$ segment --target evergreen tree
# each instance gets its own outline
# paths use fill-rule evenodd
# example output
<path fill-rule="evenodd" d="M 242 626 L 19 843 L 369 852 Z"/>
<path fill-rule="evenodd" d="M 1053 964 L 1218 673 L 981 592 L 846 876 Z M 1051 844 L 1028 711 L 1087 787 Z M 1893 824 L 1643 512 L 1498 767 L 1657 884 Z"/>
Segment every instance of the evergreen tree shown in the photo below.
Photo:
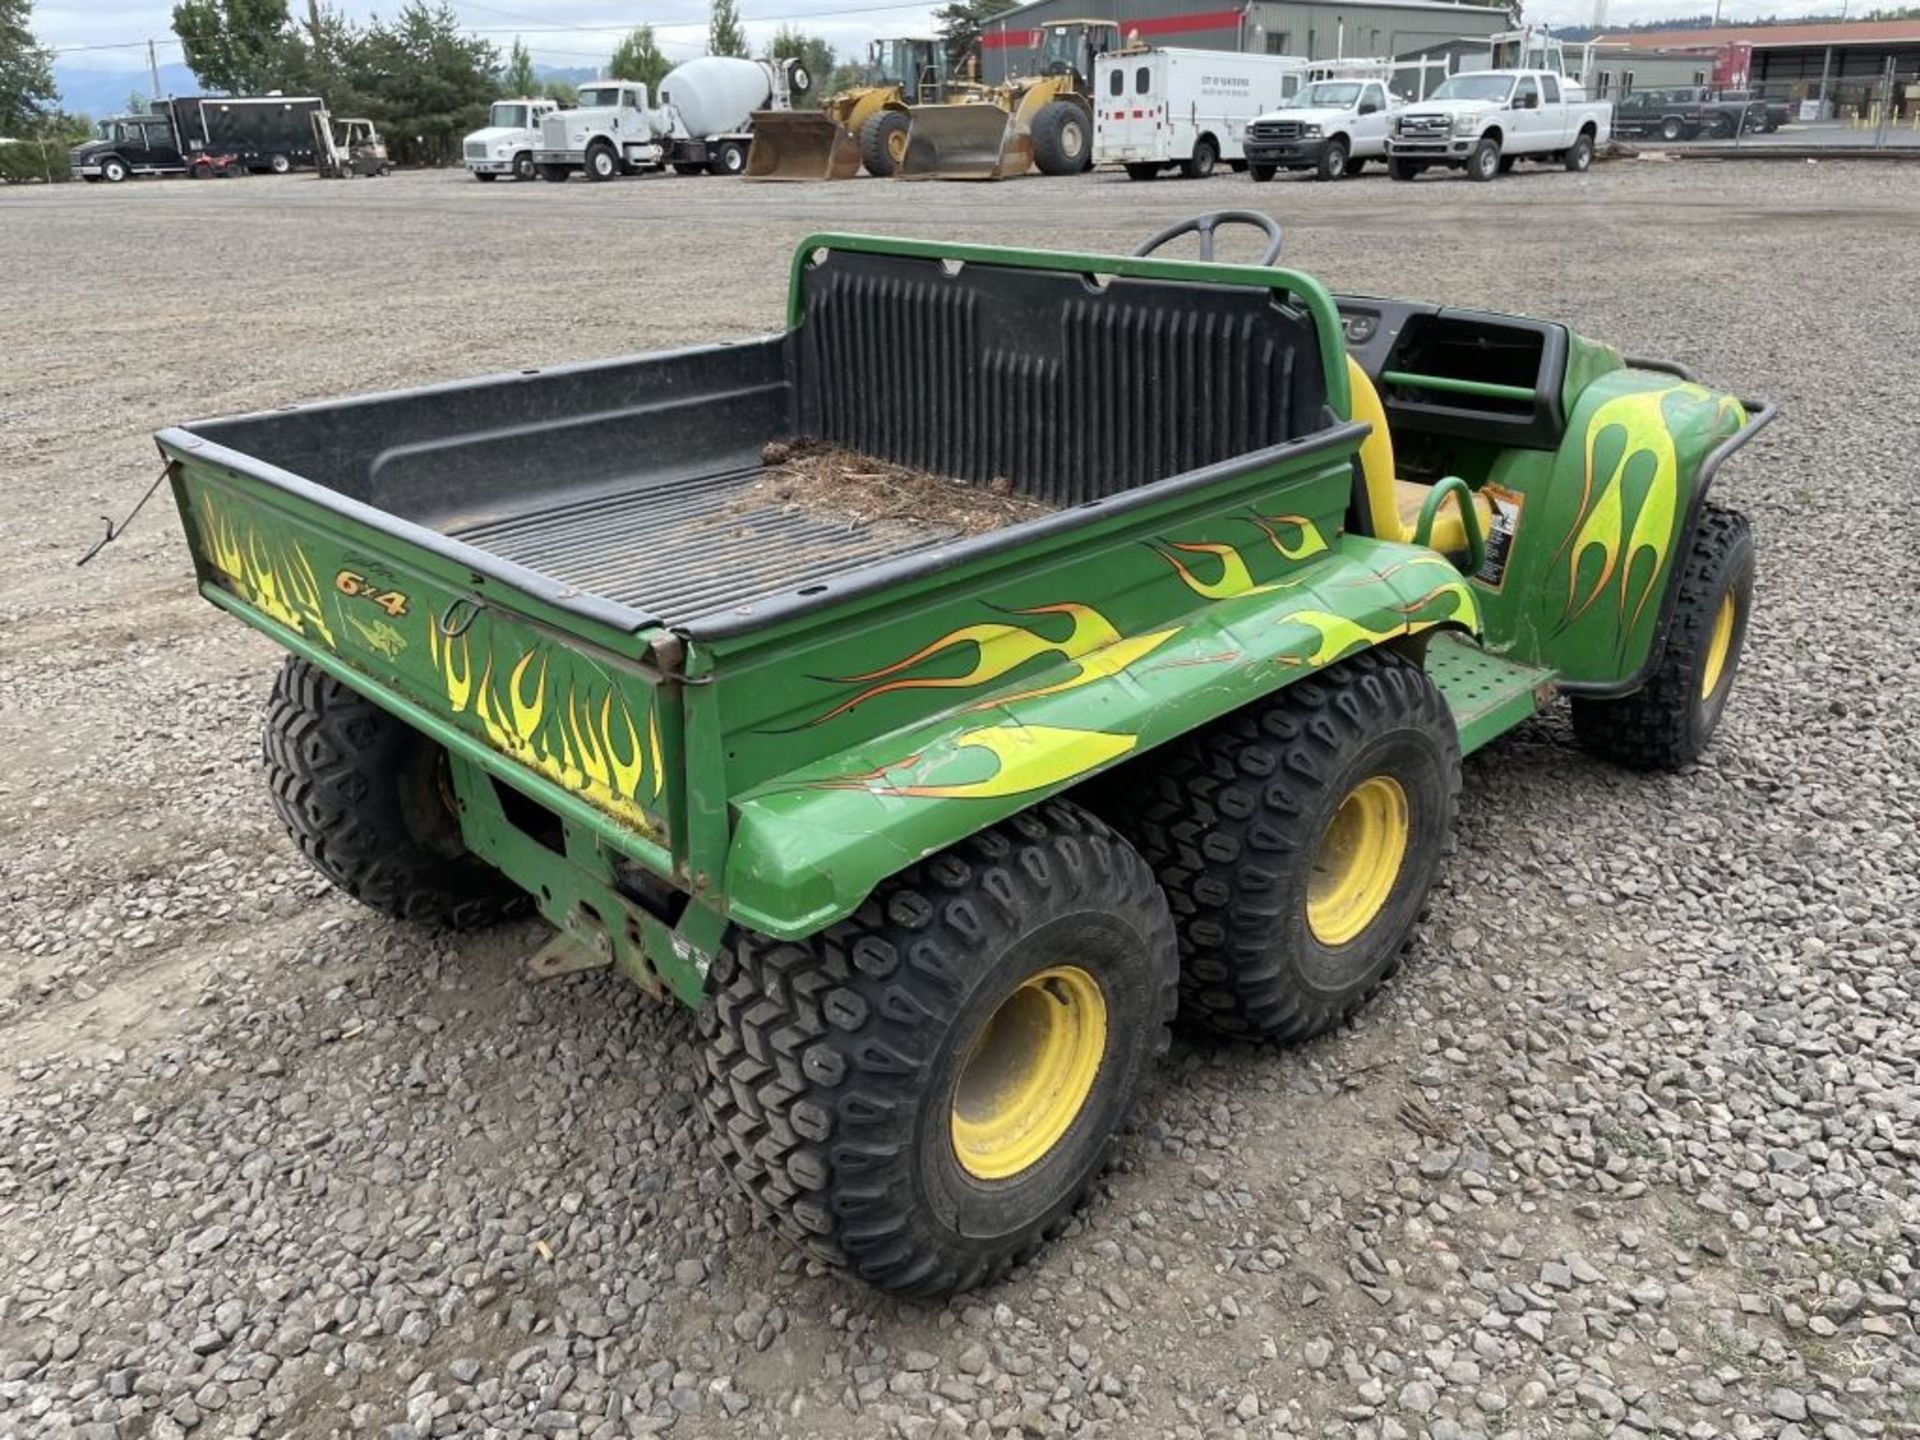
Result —
<path fill-rule="evenodd" d="M 651 102 L 657 103 L 659 84 L 673 67 L 658 45 L 652 27 L 643 25 L 631 32 L 614 51 L 606 72 L 609 78 L 638 82 L 645 85 Z"/>
<path fill-rule="evenodd" d="M 743 57 L 748 56 L 748 46 L 736 0 L 713 0 L 709 29 L 708 50 L 712 55 Z"/>
<path fill-rule="evenodd" d="M 537 81 L 530 53 L 517 36 L 511 50 L 508 64 L 503 76 L 503 87 L 508 94 L 517 97 L 530 97 L 534 95 Z"/>
<path fill-rule="evenodd" d="M 38 130 L 54 113 L 55 89 L 52 77 L 50 52 L 39 44 L 30 27 L 32 0 L 0 0 L 0 135 L 18 139 Z"/>

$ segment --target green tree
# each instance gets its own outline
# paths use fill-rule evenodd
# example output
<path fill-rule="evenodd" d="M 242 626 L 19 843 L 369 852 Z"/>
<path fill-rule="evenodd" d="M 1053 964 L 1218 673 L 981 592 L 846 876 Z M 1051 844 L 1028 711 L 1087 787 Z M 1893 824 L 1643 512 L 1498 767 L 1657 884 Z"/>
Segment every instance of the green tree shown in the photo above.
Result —
<path fill-rule="evenodd" d="M 782 24 L 775 33 L 768 52 L 774 59 L 799 59 L 808 71 L 815 87 L 827 86 L 836 69 L 836 51 L 824 40 Z"/>
<path fill-rule="evenodd" d="M 57 183 L 73 179 L 67 153 L 72 147 L 92 138 L 93 124 L 87 116 L 50 108 L 38 122 L 32 135 L 20 137 L 19 143 L 0 145 L 0 183 Z"/>
<path fill-rule="evenodd" d="M 747 41 L 736 0 L 713 0 L 709 29 L 708 50 L 713 55 L 743 57 L 748 55 Z"/>
<path fill-rule="evenodd" d="M 173 29 L 180 40 L 188 66 L 204 87 L 233 94 L 258 93 L 276 88 L 300 88 L 312 71 L 309 53 L 289 19 L 287 0 L 178 0 L 172 11 Z"/>
<path fill-rule="evenodd" d="M 410 0 L 392 22 L 376 22 L 346 38 L 338 58 L 339 90 L 352 101 L 352 109 L 370 114 L 379 125 L 395 159 L 405 164 L 443 164 L 456 155 L 460 138 L 482 125 L 496 88 L 500 57 L 492 43 L 462 33 L 461 24 L 449 4 Z"/>
<path fill-rule="evenodd" d="M 30 27 L 32 0 L 0 0 L 0 136 L 19 137 L 35 131 L 54 114 L 55 96 L 50 52 L 39 44 Z"/>
<path fill-rule="evenodd" d="M 650 101 L 657 102 L 657 93 L 660 83 L 673 66 L 660 49 L 651 26 L 643 25 L 632 31 L 615 50 L 608 64 L 607 78 L 633 81 L 646 85 Z"/>
<path fill-rule="evenodd" d="M 1019 0 L 954 0 L 935 11 L 936 29 L 945 47 L 949 64 L 954 74 L 959 74 L 970 57 L 978 58 L 983 31 L 991 20 L 1017 7 Z"/>
<path fill-rule="evenodd" d="M 513 43 L 508 63 L 502 78 L 503 87 L 507 94 L 518 97 L 533 97 L 537 82 L 530 53 L 517 36 Z"/>

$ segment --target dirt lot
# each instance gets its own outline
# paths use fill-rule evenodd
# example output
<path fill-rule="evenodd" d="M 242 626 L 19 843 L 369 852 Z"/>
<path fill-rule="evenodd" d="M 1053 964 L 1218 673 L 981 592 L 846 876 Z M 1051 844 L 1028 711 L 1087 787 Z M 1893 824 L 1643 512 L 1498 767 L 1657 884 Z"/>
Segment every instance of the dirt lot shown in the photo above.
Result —
<path fill-rule="evenodd" d="M 1920 955 L 1920 779 L 1920 481 L 1913 381 L 1920 189 L 1885 167 L 1637 165 L 1492 184 L 1038 181 L 985 186 L 758 186 L 707 179 L 483 187 L 451 174 L 0 191 L 0 534 L 0 1435 L 231 1435 L 1258 1435 L 1876 1435 L 1920 1432 Z M 1403 974 L 1346 1033 L 1288 1052 L 1179 1041 L 1084 1224 L 1012 1281 L 945 1306 L 901 1306 L 805 1266 L 754 1221 L 706 1153 L 693 1108 L 693 1027 L 602 975 L 529 983 L 534 926 L 457 941 L 391 925 L 327 891 L 274 824 L 259 781 L 258 722 L 277 654 L 198 599 L 166 496 L 91 567 L 72 562 L 158 470 L 149 432 L 183 418 L 776 329 L 790 248 L 816 228 L 1116 249 L 1191 211 L 1257 203 L 1287 224 L 1290 260 L 1343 289 L 1542 314 L 1782 404 L 1784 418 L 1723 475 L 1721 497 L 1753 515 L 1764 576 L 1745 667 L 1717 748 L 1694 774 L 1642 780 L 1582 758 L 1556 712 L 1470 760 L 1458 846 Z"/>

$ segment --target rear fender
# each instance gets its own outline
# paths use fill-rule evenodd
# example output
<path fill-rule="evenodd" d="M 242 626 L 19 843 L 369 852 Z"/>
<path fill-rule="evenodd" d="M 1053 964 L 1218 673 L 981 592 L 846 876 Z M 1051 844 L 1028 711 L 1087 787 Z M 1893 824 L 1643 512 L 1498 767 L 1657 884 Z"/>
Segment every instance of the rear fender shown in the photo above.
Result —
<path fill-rule="evenodd" d="M 1278 581 L 1257 584 L 1240 554 L 1223 545 L 1168 559 L 1196 606 L 1163 626 L 1135 634 L 1114 634 L 1095 649 L 1052 646 L 1057 663 L 1025 670 L 995 691 L 780 775 L 739 796 L 724 890 L 732 919 L 777 938 L 803 938 L 847 915 L 887 876 L 1021 809 L 1351 655 L 1443 627 L 1479 634 L 1480 618 L 1471 588 L 1447 561 L 1430 550 L 1348 535 Z M 1075 623 L 1106 623 L 1090 610 Z"/>

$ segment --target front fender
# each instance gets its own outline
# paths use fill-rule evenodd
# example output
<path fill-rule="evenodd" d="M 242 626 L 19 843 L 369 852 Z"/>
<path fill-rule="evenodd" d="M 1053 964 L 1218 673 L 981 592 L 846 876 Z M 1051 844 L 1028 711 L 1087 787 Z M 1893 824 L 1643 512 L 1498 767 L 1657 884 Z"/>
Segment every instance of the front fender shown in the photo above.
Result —
<path fill-rule="evenodd" d="M 885 877 L 1023 808 L 1353 654 L 1441 627 L 1479 634 L 1480 618 L 1472 590 L 1447 560 L 1427 549 L 1342 535 L 1321 558 L 1274 582 L 1256 585 L 1229 546 L 1209 546 L 1169 559 L 1200 604 L 1164 628 L 1125 636 L 1019 678 L 987 696 L 838 752 L 758 786 L 739 798 L 724 890 L 735 922 L 778 938 L 803 938 L 850 914 Z"/>

